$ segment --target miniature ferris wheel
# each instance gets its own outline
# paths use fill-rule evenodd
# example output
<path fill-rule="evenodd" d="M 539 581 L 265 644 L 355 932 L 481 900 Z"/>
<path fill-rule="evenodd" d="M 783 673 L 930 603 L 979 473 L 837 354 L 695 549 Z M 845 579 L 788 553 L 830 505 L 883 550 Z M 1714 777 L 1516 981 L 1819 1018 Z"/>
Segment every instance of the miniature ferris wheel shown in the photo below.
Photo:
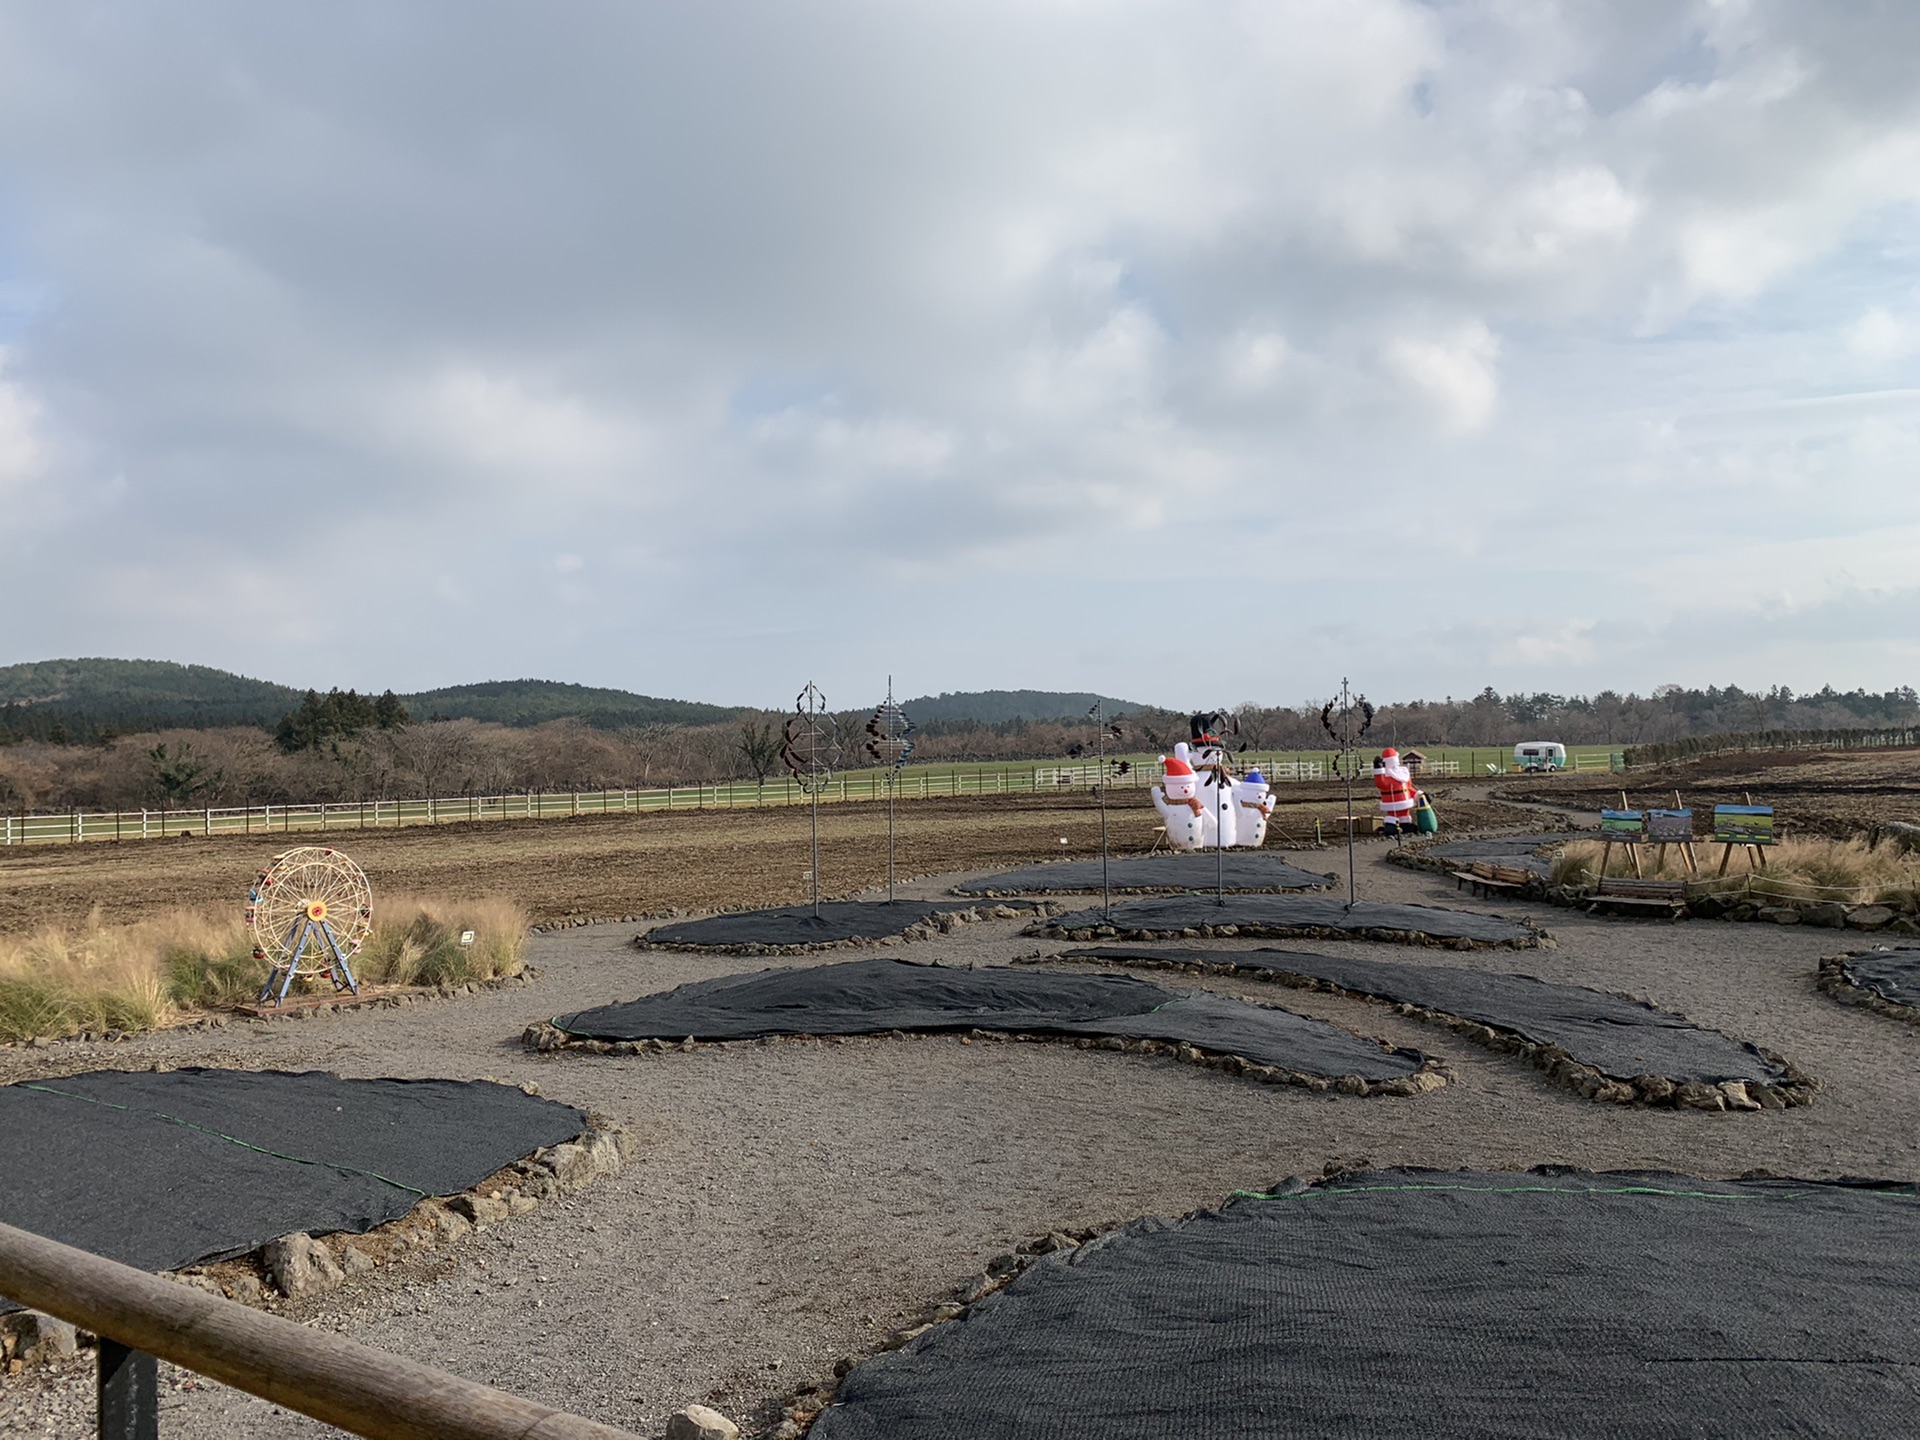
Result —
<path fill-rule="evenodd" d="M 325 976 L 336 989 L 360 993 L 350 962 L 370 934 L 372 921 L 372 891 L 363 870 L 345 855 L 328 847 L 304 846 L 281 853 L 251 882 L 246 917 L 255 939 L 253 958 L 270 962 L 271 970 L 260 996 L 260 1003 L 284 1001 L 297 975 Z"/>

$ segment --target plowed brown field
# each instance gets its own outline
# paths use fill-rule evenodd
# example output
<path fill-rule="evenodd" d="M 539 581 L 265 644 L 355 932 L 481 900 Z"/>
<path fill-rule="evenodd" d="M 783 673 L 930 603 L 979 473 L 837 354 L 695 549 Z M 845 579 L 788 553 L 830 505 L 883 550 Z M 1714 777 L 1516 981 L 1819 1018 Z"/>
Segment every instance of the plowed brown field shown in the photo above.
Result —
<path fill-rule="evenodd" d="M 378 893 L 462 898 L 499 894 L 522 904 L 536 921 L 796 903 L 809 895 L 810 819 L 805 807 L 448 824 L 383 831 L 346 831 L 326 838 L 364 866 Z M 241 906 L 249 879 L 278 851 L 323 837 L 308 835 L 112 842 L 0 849 L 0 933 L 81 923 L 95 908 L 109 925 L 174 907 Z M 902 801 L 898 808 L 897 868 L 900 878 L 1098 854 L 1100 814 L 1087 794 L 998 796 Z M 886 882 L 887 812 L 883 803 L 837 803 L 820 807 L 822 892 L 840 897 Z M 1274 823 L 1284 836 L 1313 839 L 1316 819 L 1329 827 L 1345 807 L 1333 786 L 1300 787 L 1283 791 Z M 1113 792 L 1108 815 L 1113 854 L 1141 854 L 1151 846 L 1158 820 L 1141 790 Z M 1437 789 L 1435 798 L 1450 826 L 1538 823 L 1524 812 L 1480 802 L 1454 802 Z M 1356 810 L 1371 814 L 1372 800 L 1358 797 Z"/>

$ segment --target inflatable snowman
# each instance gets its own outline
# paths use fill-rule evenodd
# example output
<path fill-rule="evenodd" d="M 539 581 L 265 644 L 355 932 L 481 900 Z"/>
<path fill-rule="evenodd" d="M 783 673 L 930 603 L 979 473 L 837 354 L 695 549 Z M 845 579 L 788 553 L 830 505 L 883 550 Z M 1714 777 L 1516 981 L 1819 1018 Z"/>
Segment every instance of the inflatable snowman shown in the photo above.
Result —
<path fill-rule="evenodd" d="M 1263 845 L 1273 805 L 1269 786 L 1257 769 L 1252 769 L 1233 785 L 1233 804 L 1236 816 L 1235 845 L 1244 848 L 1257 848 Z"/>
<path fill-rule="evenodd" d="M 1234 783 L 1222 770 L 1204 769 L 1199 772 L 1199 797 L 1203 807 L 1202 822 L 1203 848 L 1235 846 L 1238 829 L 1237 807 L 1234 796 Z"/>
<path fill-rule="evenodd" d="M 1186 746 L 1181 744 L 1172 757 L 1163 757 L 1164 772 L 1160 787 L 1149 787 L 1149 795 L 1165 826 L 1168 842 L 1172 848 L 1182 851 L 1198 850 L 1205 843 L 1203 828 L 1204 807 L 1199 804 L 1198 780 L 1191 765 L 1185 757 Z"/>

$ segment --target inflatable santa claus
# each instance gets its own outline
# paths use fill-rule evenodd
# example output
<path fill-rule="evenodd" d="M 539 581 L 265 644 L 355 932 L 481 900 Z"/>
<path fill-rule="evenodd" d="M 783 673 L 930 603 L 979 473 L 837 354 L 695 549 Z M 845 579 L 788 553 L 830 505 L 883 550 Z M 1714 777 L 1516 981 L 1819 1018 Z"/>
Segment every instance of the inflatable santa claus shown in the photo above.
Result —
<path fill-rule="evenodd" d="M 1403 831 L 1410 834 L 1414 829 L 1413 812 L 1418 793 L 1411 780 L 1411 775 L 1395 748 L 1387 747 L 1375 761 L 1373 778 L 1377 789 L 1384 831 L 1396 837 Z"/>

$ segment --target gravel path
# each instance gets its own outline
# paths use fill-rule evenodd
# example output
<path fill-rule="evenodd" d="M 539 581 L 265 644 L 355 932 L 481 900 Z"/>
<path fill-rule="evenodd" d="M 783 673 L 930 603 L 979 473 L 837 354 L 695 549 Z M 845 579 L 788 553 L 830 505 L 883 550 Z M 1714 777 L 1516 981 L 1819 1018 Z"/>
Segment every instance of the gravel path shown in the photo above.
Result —
<path fill-rule="evenodd" d="M 1780 1113 L 1726 1114 L 1611 1107 L 1580 1099 L 1532 1070 L 1374 1004 L 1232 978 L 1179 982 L 1305 1012 L 1446 1059 L 1460 1078 L 1441 1091 L 1402 1100 L 1316 1096 L 1163 1060 L 1049 1045 L 964 1043 L 955 1037 L 735 1044 L 655 1057 L 533 1056 L 516 1039 L 529 1020 L 762 965 L 757 960 L 630 949 L 631 927 L 596 926 L 535 938 L 529 957 L 546 972 L 532 987 L 392 1011 L 159 1035 L 120 1045 L 0 1051 L 0 1079 L 156 1061 L 536 1081 L 544 1094 L 627 1122 L 640 1142 L 631 1171 L 409 1266 L 359 1280 L 299 1313 L 313 1323 L 649 1435 L 676 1405 L 702 1399 L 740 1418 L 875 1342 L 992 1256 L 1045 1231 L 1184 1212 L 1333 1161 L 1498 1169 L 1554 1162 L 1596 1167 L 1655 1166 L 1725 1178 L 1758 1167 L 1801 1175 L 1920 1179 L 1920 1029 L 1835 1003 L 1813 990 L 1815 958 L 1848 946 L 1840 932 L 1711 922 L 1606 922 L 1563 911 L 1466 901 L 1445 880 L 1384 865 L 1379 844 L 1363 847 L 1362 898 L 1531 914 L 1560 939 L 1552 951 L 1447 952 L 1355 943 L 1353 951 L 1440 965 L 1522 972 L 1630 993 L 1789 1056 L 1823 1086 L 1815 1106 Z M 169 1438 L 333 1433 L 218 1386 L 165 1390 L 162 1425 Z M 0 1388 L 0 1429 L 11 1435 L 89 1435 L 91 1371 L 74 1366 L 59 1376 Z M 1000 921 L 885 953 L 994 963 L 1070 946 L 1019 937 L 1020 921 Z M 848 959 L 839 949 L 781 965 Z M 1337 857 L 1326 851 L 1303 859 L 1322 871 Z M 1340 941 L 1295 947 L 1337 953 Z"/>

